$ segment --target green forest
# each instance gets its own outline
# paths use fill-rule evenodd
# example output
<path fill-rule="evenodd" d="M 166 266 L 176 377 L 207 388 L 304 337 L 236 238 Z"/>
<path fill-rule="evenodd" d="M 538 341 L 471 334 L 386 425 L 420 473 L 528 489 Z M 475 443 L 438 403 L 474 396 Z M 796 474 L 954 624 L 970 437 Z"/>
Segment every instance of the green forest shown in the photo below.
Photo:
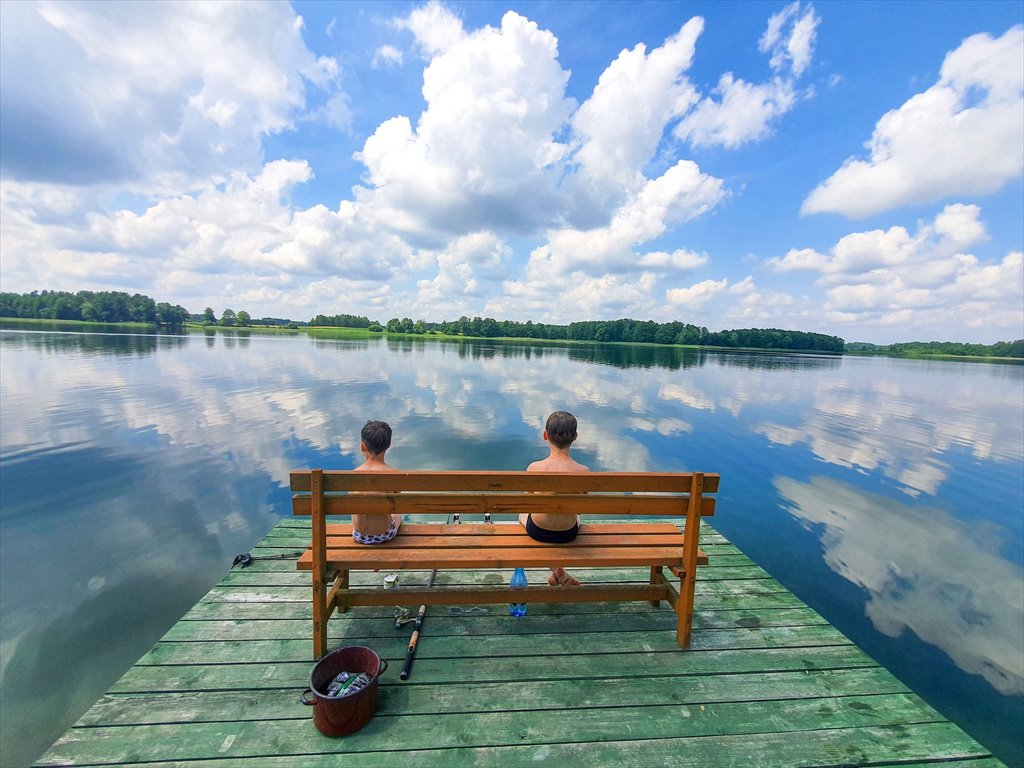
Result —
<path fill-rule="evenodd" d="M 510 321 L 476 317 L 471 319 L 464 316 L 456 321 L 437 323 L 414 322 L 409 318 L 391 318 L 385 328 L 386 332 L 421 334 L 433 331 L 453 335 L 492 338 L 496 337 L 580 341 L 645 343 L 649 344 L 714 346 L 723 347 L 801 350 L 840 353 L 844 351 L 844 340 L 838 337 L 815 333 L 776 329 L 740 329 L 711 332 L 707 328 L 677 321 L 665 323 L 627 319 L 573 322 L 565 325 Z"/>
<path fill-rule="evenodd" d="M 189 317 L 188 311 L 179 305 L 173 306 L 166 302 L 157 303 L 151 298 L 138 293 L 131 295 L 125 292 L 107 291 L 79 291 L 75 293 L 43 290 L 24 294 L 5 292 L 0 293 L 0 317 L 115 323 L 136 322 L 170 327 L 184 326 Z"/>
<path fill-rule="evenodd" d="M 795 350 L 831 353 L 873 354 L 902 357 L 935 356 L 1024 358 L 1024 340 L 1002 341 L 990 345 L 954 342 L 913 342 L 879 345 L 863 342 L 846 343 L 842 338 L 824 334 L 771 328 L 712 331 L 708 328 L 678 321 L 663 323 L 630 319 L 583 321 L 561 325 L 463 316 L 454 321 L 432 322 L 393 317 L 383 327 L 378 321 L 354 314 L 316 315 L 306 324 L 280 318 L 251 318 L 248 312 L 225 309 L 219 318 L 209 306 L 199 315 L 191 315 L 184 307 L 154 300 L 146 295 L 112 291 L 85 291 L 71 292 L 44 290 L 21 294 L 0 291 L 0 317 L 115 323 L 131 322 L 176 328 L 192 322 L 207 326 L 243 327 L 274 326 L 296 329 L 302 326 L 351 328 L 376 333 L 526 339 L 634 343 L 758 349 Z"/>
<path fill-rule="evenodd" d="M 878 345 L 862 342 L 847 343 L 845 351 L 849 353 L 876 354 L 899 357 L 930 356 L 946 355 L 957 356 L 1024 358 L 1024 338 L 1009 342 L 1001 341 L 990 345 L 950 342 L 917 342 L 897 343 L 889 345 Z"/>

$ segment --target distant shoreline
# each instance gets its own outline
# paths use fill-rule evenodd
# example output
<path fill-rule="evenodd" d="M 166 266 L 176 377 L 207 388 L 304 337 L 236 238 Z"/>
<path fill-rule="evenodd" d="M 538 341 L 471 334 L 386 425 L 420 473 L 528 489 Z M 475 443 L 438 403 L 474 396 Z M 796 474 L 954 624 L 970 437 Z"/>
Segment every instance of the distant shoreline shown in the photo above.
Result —
<path fill-rule="evenodd" d="M 1023 358 L 939 353 L 911 352 L 896 354 L 883 351 L 855 351 L 833 352 L 816 350 L 748 347 L 725 347 L 706 345 L 661 344 L 644 342 L 544 339 L 525 337 L 496 337 L 453 335 L 434 331 L 423 334 L 376 332 L 365 329 L 327 326 L 303 326 L 296 328 L 268 325 L 228 326 L 190 323 L 176 330 L 225 332 L 239 334 L 295 335 L 304 334 L 312 338 L 332 338 L 362 340 L 386 338 L 408 341 L 439 341 L 510 342 L 560 346 L 582 346 L 599 344 L 612 346 L 740 352 L 797 354 L 828 357 L 842 356 L 857 357 L 884 357 L 896 359 L 949 360 L 976 362 L 1024 363 Z M 150 323 L 104 323 L 70 320 L 53 320 L 0 317 L 0 329 L 79 330 L 86 328 L 158 332 L 158 326 Z"/>

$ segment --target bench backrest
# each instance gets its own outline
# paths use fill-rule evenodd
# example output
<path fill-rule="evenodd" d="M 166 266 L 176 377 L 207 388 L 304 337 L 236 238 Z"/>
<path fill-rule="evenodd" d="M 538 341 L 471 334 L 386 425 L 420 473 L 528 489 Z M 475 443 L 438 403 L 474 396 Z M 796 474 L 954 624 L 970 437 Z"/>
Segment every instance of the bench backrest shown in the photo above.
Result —
<path fill-rule="evenodd" d="M 301 470 L 290 473 L 294 515 L 311 515 L 315 509 L 322 515 L 378 514 L 429 515 L 542 512 L 565 514 L 629 516 L 689 516 L 690 510 L 697 516 L 714 514 L 715 500 L 708 495 L 718 491 L 718 474 L 606 472 L 580 473 L 426 471 L 380 473 L 327 470 Z"/>

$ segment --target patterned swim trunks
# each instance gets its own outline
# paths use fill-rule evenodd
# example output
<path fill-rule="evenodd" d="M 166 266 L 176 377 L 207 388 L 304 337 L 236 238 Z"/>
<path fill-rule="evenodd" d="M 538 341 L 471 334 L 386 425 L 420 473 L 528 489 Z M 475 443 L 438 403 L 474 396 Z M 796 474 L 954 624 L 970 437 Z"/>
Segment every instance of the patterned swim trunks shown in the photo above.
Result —
<path fill-rule="evenodd" d="M 397 534 L 398 528 L 396 523 L 392 521 L 386 533 L 365 535 L 360 533 L 354 529 L 352 532 L 353 538 L 356 543 L 368 545 L 382 544 L 394 539 Z"/>

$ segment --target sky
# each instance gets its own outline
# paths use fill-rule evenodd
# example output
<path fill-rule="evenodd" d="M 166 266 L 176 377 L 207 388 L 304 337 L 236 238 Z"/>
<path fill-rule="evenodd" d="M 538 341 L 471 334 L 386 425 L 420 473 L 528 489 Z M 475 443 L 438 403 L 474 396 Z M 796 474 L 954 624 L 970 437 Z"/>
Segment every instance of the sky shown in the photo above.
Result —
<path fill-rule="evenodd" d="M 477 316 L 550 323 L 626 317 L 691 323 L 717 330 L 760 326 L 812 331 L 875 343 L 917 340 L 989 342 L 1024 338 L 1024 4 L 1017 2 L 801 2 L 430 2 L 0 3 L 0 290 L 124 290 L 187 307 L 307 320 L 318 313 L 438 321 Z"/>

